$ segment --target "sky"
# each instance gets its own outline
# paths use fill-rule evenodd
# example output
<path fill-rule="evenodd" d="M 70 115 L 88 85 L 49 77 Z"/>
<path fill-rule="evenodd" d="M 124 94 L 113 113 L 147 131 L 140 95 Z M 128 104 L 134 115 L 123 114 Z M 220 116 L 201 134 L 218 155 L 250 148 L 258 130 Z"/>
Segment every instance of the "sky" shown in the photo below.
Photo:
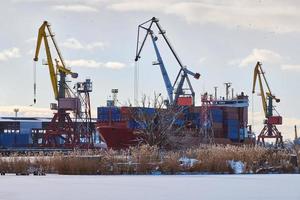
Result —
<path fill-rule="evenodd" d="M 213 93 L 213 87 L 218 86 L 218 96 L 225 96 L 224 82 L 231 82 L 235 93 L 245 92 L 249 96 L 250 102 L 249 113 L 250 121 L 254 126 L 254 130 L 259 131 L 262 127 L 263 114 L 260 97 L 256 94 L 252 95 L 253 70 L 257 61 L 261 61 L 272 91 L 282 101 L 275 106 L 277 110 L 283 117 L 284 125 L 277 127 L 282 131 L 285 138 L 292 138 L 294 134 L 293 129 L 294 124 L 300 126 L 300 110 L 298 102 L 300 95 L 299 89 L 300 61 L 298 54 L 300 50 L 300 23 L 300 2 L 296 0 L 277 1 L 267 0 L 198 0 L 190 1 L 168 0 L 161 1 L 133 0 L 13 0 L 0 2 L 1 15 L 0 20 L 1 27 L 0 36 L 0 64 L 2 71 L 0 75 L 0 116 L 12 116 L 14 108 L 20 108 L 19 115 L 24 116 L 51 116 L 51 112 L 48 108 L 50 103 L 55 102 L 51 86 L 47 67 L 41 64 L 46 55 L 42 46 L 39 63 L 36 63 L 37 75 L 37 104 L 29 107 L 33 102 L 33 60 L 38 29 L 45 20 L 51 23 L 51 27 L 58 45 L 67 64 L 73 71 L 79 74 L 78 79 L 68 83 L 71 85 L 86 78 L 91 78 L 93 82 L 93 90 L 91 97 L 94 117 L 96 113 L 96 107 L 105 105 L 112 88 L 119 88 L 118 98 L 121 105 L 128 105 L 128 101 L 133 102 L 134 84 L 134 63 L 137 33 L 138 25 L 154 16 L 160 18 L 160 23 L 184 65 L 193 71 L 202 74 L 199 80 L 191 79 L 193 87 L 196 93 L 196 104 L 200 105 L 200 95 L 205 92 Z M 152 65 L 152 61 L 156 60 L 152 44 L 148 41 L 145 45 L 138 64 L 139 70 L 139 94 L 153 97 L 154 92 L 167 96 L 162 77 L 158 67 Z M 166 45 L 159 39 L 158 44 L 172 83 L 178 72 L 179 68 Z"/>

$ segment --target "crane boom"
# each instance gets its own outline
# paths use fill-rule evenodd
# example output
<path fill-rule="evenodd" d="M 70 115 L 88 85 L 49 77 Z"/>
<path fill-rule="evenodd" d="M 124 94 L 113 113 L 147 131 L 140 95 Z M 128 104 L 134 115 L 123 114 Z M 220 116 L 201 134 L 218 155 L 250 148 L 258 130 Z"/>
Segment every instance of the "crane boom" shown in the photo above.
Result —
<path fill-rule="evenodd" d="M 164 64 L 163 60 L 161 56 L 158 48 L 156 44 L 156 42 L 157 38 L 151 33 L 151 37 L 154 47 L 158 61 L 159 62 L 154 64 L 158 64 L 160 67 L 161 71 L 167 91 L 170 102 L 173 102 L 173 88 L 169 77 L 165 67 Z"/>
<path fill-rule="evenodd" d="M 54 95 L 55 99 L 58 100 L 58 98 L 66 96 L 65 95 L 65 91 L 66 89 L 64 84 L 65 80 L 64 80 L 66 75 L 70 75 L 74 78 L 77 78 L 78 74 L 71 71 L 70 69 L 66 68 L 66 66 L 57 44 L 54 38 L 54 34 L 52 32 L 50 28 L 50 24 L 46 21 L 44 21 L 40 28 L 39 28 L 37 41 L 36 46 L 35 55 L 33 60 L 37 63 L 42 41 L 44 41 L 44 43 L 47 59 L 47 63 L 49 71 L 50 78 Z M 53 61 L 49 44 L 48 37 L 50 37 L 57 53 L 59 58 L 59 60 L 56 59 L 56 65 L 54 65 Z M 61 84 L 58 84 L 57 74 L 58 75 L 60 75 L 61 81 L 60 79 Z M 48 36 L 46 30 L 48 30 L 49 35 Z"/>
<path fill-rule="evenodd" d="M 261 99 L 263 107 L 263 112 L 264 110 L 265 117 L 267 117 L 267 101 L 264 90 L 262 80 L 261 74 L 263 74 L 263 72 L 261 67 L 261 63 L 259 62 L 257 62 L 257 63 L 254 70 L 253 85 L 252 89 L 252 93 L 255 93 L 255 89 L 257 78 L 258 78 L 260 90 Z"/>
<path fill-rule="evenodd" d="M 48 67 L 53 90 L 55 98 L 56 100 L 58 96 L 57 77 L 55 71 L 55 70 L 52 57 L 50 50 L 49 44 L 47 39 L 47 35 L 45 31 L 45 29 L 49 22 L 45 21 L 44 22 L 40 28 L 39 27 L 37 42 L 34 60 L 35 61 L 36 61 L 37 63 L 39 54 L 42 41 L 43 39 L 44 43 L 46 52 L 47 60 Z"/>
<path fill-rule="evenodd" d="M 272 116 L 273 114 L 273 108 L 272 101 L 275 100 L 276 102 L 280 102 L 280 99 L 276 98 L 275 95 L 272 94 L 270 87 L 267 81 L 260 62 L 257 62 L 257 63 L 254 70 L 253 85 L 252 89 L 252 93 L 255 93 L 255 88 L 257 79 L 257 77 L 259 82 L 260 92 L 261 97 L 264 113 L 266 118 Z M 267 87 L 267 91 L 265 93 L 263 85 L 263 80 Z"/>

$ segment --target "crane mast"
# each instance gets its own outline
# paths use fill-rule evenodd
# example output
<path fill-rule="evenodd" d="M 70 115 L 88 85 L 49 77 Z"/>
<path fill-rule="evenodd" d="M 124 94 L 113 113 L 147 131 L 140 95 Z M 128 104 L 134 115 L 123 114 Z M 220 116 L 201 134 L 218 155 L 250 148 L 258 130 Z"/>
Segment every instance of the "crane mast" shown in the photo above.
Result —
<path fill-rule="evenodd" d="M 254 71 L 252 93 L 255 93 L 255 88 L 257 80 L 258 80 L 259 87 L 261 99 L 264 115 L 265 115 L 264 126 L 260 133 L 258 137 L 258 142 L 259 144 L 261 139 L 264 146 L 265 142 L 265 138 L 275 138 L 276 140 L 276 145 L 281 145 L 282 147 L 283 143 L 281 132 L 277 129 L 276 125 L 281 125 L 282 123 L 282 119 L 281 115 L 275 116 L 273 111 L 275 110 L 273 101 L 274 101 L 279 104 L 280 100 L 280 99 L 275 96 L 271 91 L 270 87 L 265 76 L 265 74 L 262 68 L 262 64 L 258 61 L 254 69 Z M 266 92 L 264 86 L 264 85 L 266 85 Z"/>
<path fill-rule="evenodd" d="M 189 75 L 194 77 L 195 79 L 199 79 L 200 75 L 199 73 L 195 73 L 191 71 L 185 66 L 182 63 L 179 57 L 175 51 L 166 35 L 166 31 L 163 30 L 159 22 L 158 18 L 153 17 L 153 18 L 143 23 L 138 26 L 138 30 L 135 61 L 136 63 L 140 58 L 141 53 L 147 39 L 150 34 L 156 55 L 158 61 L 153 64 L 159 65 L 161 70 L 167 92 L 170 105 L 178 105 L 178 99 L 182 96 L 186 95 L 183 86 L 186 80 L 188 85 L 190 93 L 189 95 L 191 96 L 193 101 L 191 105 L 194 105 L 195 93 L 191 84 L 189 77 Z M 156 43 L 157 43 L 158 37 L 154 35 L 153 26 L 156 25 L 158 32 L 163 38 L 167 45 L 171 51 L 180 68 L 174 83 L 172 85 L 169 77 L 163 61 L 160 53 Z M 141 30 L 145 30 L 146 32 L 141 44 L 139 42 L 140 38 Z"/>

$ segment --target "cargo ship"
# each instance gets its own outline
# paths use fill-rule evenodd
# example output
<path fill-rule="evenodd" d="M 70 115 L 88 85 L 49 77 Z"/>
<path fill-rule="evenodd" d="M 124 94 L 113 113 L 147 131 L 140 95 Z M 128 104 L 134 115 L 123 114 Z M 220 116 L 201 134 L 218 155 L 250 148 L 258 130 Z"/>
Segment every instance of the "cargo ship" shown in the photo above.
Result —
<path fill-rule="evenodd" d="M 247 96 L 242 93 L 234 98 L 228 99 L 223 98 L 216 100 L 211 100 L 209 108 L 212 118 L 212 129 L 214 133 L 214 142 L 220 144 L 255 144 L 255 136 L 248 129 L 248 112 L 249 100 Z M 142 128 L 135 117 L 134 119 L 132 115 L 136 109 L 150 114 L 155 112 L 155 108 L 137 107 L 120 107 L 114 106 L 110 100 L 107 106 L 97 108 L 97 116 L 96 129 L 100 132 L 109 148 L 118 149 L 128 148 L 133 145 L 137 145 L 139 142 L 135 131 Z M 175 121 L 175 126 L 186 126 L 191 130 L 198 131 L 201 127 L 203 122 L 202 115 L 203 105 L 199 106 L 189 106 L 181 105 L 184 107 L 183 112 Z"/>

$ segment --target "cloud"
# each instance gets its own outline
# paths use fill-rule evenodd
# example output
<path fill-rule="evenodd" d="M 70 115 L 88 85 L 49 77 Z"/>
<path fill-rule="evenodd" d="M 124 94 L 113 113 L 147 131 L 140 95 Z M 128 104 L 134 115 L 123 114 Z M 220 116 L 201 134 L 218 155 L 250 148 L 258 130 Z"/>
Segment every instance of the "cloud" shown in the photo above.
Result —
<path fill-rule="evenodd" d="M 103 66 L 107 68 L 114 69 L 121 69 L 125 67 L 126 65 L 124 63 L 116 62 L 105 62 Z"/>
<path fill-rule="evenodd" d="M 267 49 L 256 49 L 256 48 L 252 50 L 252 51 L 248 56 L 243 59 L 239 61 L 239 67 L 245 67 L 250 65 L 254 65 L 257 61 L 266 62 L 276 64 L 280 64 L 283 60 L 282 56 L 275 52 Z M 234 60 L 236 61 L 231 61 L 231 64 L 234 64 L 234 62 L 238 63 L 238 60 Z"/>
<path fill-rule="evenodd" d="M 184 19 L 189 23 L 208 24 L 214 24 L 230 28 L 234 28 L 238 27 L 246 29 L 251 29 L 281 33 L 294 32 L 300 32 L 300 25 L 298 22 L 300 19 L 300 14 L 298 11 L 300 7 L 300 3 L 295 1 L 274 1 L 270 0 L 258 1 L 234 0 L 229 1 L 227 0 L 207 0 L 191 1 L 169 0 L 160 1 L 158 0 L 149 1 L 143 0 L 138 1 L 128 0 L 123 0 L 123 1 L 111 3 L 108 8 L 119 12 L 146 11 L 153 12 L 176 15 Z"/>
<path fill-rule="evenodd" d="M 6 49 L 2 51 L 0 51 L 0 61 L 6 61 L 10 59 L 17 58 L 21 56 L 20 53 L 20 52 L 19 48 L 14 47 L 10 49 Z"/>
<path fill-rule="evenodd" d="M 121 69 L 125 67 L 126 65 L 126 64 L 119 62 L 112 61 L 103 63 L 104 62 L 98 62 L 94 60 L 90 59 L 90 60 L 83 59 L 79 59 L 77 60 L 66 60 L 66 62 L 69 66 L 76 67 L 96 68 L 101 68 L 116 69 Z"/>
<path fill-rule="evenodd" d="M 56 5 L 51 7 L 55 10 L 61 11 L 74 12 L 98 12 L 98 9 L 94 6 L 85 5 L 79 4 L 70 4 L 66 5 Z"/>
<path fill-rule="evenodd" d="M 118 12 L 149 12 L 177 16 L 189 23 L 194 24 L 213 24 L 231 29 L 236 29 L 236 28 L 256 30 L 267 32 L 281 33 L 300 32 L 300 24 L 298 23 L 300 19 L 300 2 L 293 0 L 280 1 L 266 0 L 258 0 L 254 1 L 246 0 L 196 0 L 198 1 L 166 0 L 162 1 L 158 0 L 75 0 L 13 0 L 16 2 L 33 3 L 37 2 L 42 3 L 49 4 L 54 10 L 72 12 L 98 12 L 104 8 Z"/>
<path fill-rule="evenodd" d="M 0 115 L 3 116 L 7 117 L 11 117 L 15 116 L 15 114 L 14 109 L 17 108 L 19 109 L 18 116 L 21 117 L 51 117 L 53 116 L 53 112 L 48 108 L 35 107 L 27 106 L 15 105 L 11 105 L 13 106 L 0 106 Z"/>
<path fill-rule="evenodd" d="M 246 67 L 253 66 L 255 65 L 257 61 L 259 61 L 263 63 L 273 64 L 277 66 L 280 66 L 281 70 L 288 71 L 295 71 L 300 72 L 300 64 L 284 64 L 289 62 L 289 58 L 284 57 L 282 56 L 278 53 L 271 50 L 265 49 L 258 49 L 256 48 L 252 50 L 252 51 L 249 55 L 242 59 L 234 59 L 228 62 L 228 65 L 236 66 L 241 67 Z"/>
<path fill-rule="evenodd" d="M 105 44 L 101 42 L 97 42 L 85 44 L 82 43 L 78 40 L 74 38 L 71 38 L 67 39 L 64 43 L 63 41 L 62 46 L 70 49 L 80 50 L 81 49 L 88 50 L 92 50 L 96 48 L 98 48 L 103 49 L 105 46 Z"/>
<path fill-rule="evenodd" d="M 100 68 L 102 64 L 101 62 L 98 62 L 94 60 L 79 59 L 77 60 L 66 60 L 67 65 L 74 67 L 79 67 L 94 68 Z"/>
<path fill-rule="evenodd" d="M 150 1 L 141 0 L 139 1 L 123 1 L 115 3 L 110 4 L 107 8 L 112 10 L 124 12 L 129 11 L 151 11 L 156 12 L 160 10 L 164 10 L 170 1 L 162 2 L 164 1 L 155 1 L 155 0 L 150 2 Z"/>
<path fill-rule="evenodd" d="M 300 71 L 300 65 L 285 64 L 284 63 L 281 67 L 282 70 L 289 71 Z"/>

